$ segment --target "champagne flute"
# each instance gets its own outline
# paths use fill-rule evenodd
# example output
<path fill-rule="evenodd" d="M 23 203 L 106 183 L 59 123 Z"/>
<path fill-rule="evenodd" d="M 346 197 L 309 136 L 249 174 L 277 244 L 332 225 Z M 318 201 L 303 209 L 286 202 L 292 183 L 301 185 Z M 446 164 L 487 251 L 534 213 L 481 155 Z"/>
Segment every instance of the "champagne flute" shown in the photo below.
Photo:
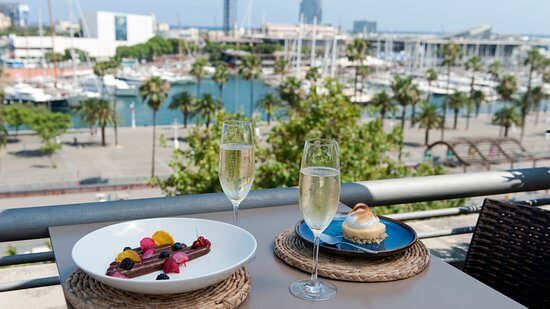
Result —
<path fill-rule="evenodd" d="M 234 216 L 233 224 L 238 226 L 238 208 L 241 202 L 245 199 L 249 192 L 253 182 L 255 166 L 253 130 L 251 122 L 234 120 L 223 121 L 220 146 L 219 175 L 220 183 L 225 194 L 233 204 Z"/>
<path fill-rule="evenodd" d="M 303 151 L 300 173 L 299 194 L 299 206 L 305 222 L 313 233 L 314 237 L 313 262 L 313 271 L 310 279 L 296 281 L 290 285 L 290 291 L 293 295 L 302 299 L 319 301 L 333 298 L 336 294 L 336 286 L 328 282 L 320 282 L 317 277 L 319 243 L 321 234 L 331 222 L 337 210 L 340 196 L 340 169 L 338 143 L 334 140 L 328 139 L 307 139 Z"/>

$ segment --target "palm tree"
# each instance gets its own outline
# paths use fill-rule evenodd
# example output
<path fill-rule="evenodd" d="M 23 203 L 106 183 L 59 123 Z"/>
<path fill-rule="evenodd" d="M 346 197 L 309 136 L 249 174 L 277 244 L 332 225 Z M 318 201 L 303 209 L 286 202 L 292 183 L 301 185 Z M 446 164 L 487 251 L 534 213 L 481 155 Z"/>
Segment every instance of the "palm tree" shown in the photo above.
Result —
<path fill-rule="evenodd" d="M 199 97 L 200 95 L 201 80 L 205 77 L 207 73 L 205 69 L 206 63 L 207 65 L 206 60 L 201 58 L 202 59 L 197 59 L 193 64 L 190 73 L 196 78 L 197 82 L 197 92 L 196 96 Z"/>
<path fill-rule="evenodd" d="M 453 129 L 457 129 L 457 123 L 459 111 L 468 104 L 468 97 L 462 92 L 455 92 L 449 96 L 449 106 L 454 112 L 454 120 Z"/>
<path fill-rule="evenodd" d="M 492 79 L 498 80 L 500 76 L 501 72 L 502 64 L 499 60 L 494 60 L 488 67 L 488 73 L 494 78 Z"/>
<path fill-rule="evenodd" d="M 402 77 L 399 75 L 395 75 L 391 88 L 394 94 L 393 99 L 399 103 L 402 107 L 401 126 L 403 130 L 405 126 L 406 110 L 406 106 L 410 104 L 412 105 L 416 104 L 419 100 L 419 91 L 417 87 L 412 82 L 412 78 L 408 77 Z M 413 119 L 410 120 L 413 121 Z"/>
<path fill-rule="evenodd" d="M 190 116 L 194 113 L 194 107 L 195 99 L 190 92 L 183 91 L 174 95 L 169 106 L 169 110 L 177 110 L 182 111 L 184 128 L 187 128 L 188 118 Z"/>
<path fill-rule="evenodd" d="M 372 100 L 372 104 L 379 110 L 380 116 L 380 120 L 383 128 L 383 125 L 385 117 L 385 116 L 388 111 L 392 111 L 395 107 L 394 102 L 384 89 L 381 91 L 375 94 Z"/>
<path fill-rule="evenodd" d="M 432 83 L 438 79 L 438 72 L 433 68 L 431 68 L 426 71 L 426 79 L 428 82 L 428 88 L 427 99 L 425 99 L 429 102 L 431 95 L 431 89 Z"/>
<path fill-rule="evenodd" d="M 369 76 L 372 72 L 372 70 L 367 66 L 362 64 L 360 65 L 359 65 L 357 69 L 357 73 L 361 80 L 361 84 L 363 88 L 363 85 L 364 79 Z"/>
<path fill-rule="evenodd" d="M 473 101 L 473 97 L 475 89 L 474 90 L 475 80 L 475 74 L 483 69 L 483 67 L 481 63 L 481 58 L 477 56 L 475 56 L 468 59 L 465 65 L 465 69 L 472 72 L 470 87 L 470 100 Z M 479 111 L 479 105 L 475 105 L 475 116 L 478 117 Z"/>
<path fill-rule="evenodd" d="M 415 122 L 419 124 L 419 127 L 425 129 L 425 145 L 428 146 L 429 142 L 429 134 L 431 129 L 435 129 L 439 127 L 442 123 L 442 117 L 437 110 L 436 106 L 424 100 L 421 104 L 419 113 L 415 119 Z"/>
<path fill-rule="evenodd" d="M 476 110 L 479 110 L 479 106 L 485 101 L 485 94 L 480 90 L 474 90 L 473 95 L 469 101 L 468 103 L 467 116 L 466 129 L 469 129 L 469 126 L 471 107 L 472 102 L 475 106 Z"/>
<path fill-rule="evenodd" d="M 288 61 L 282 58 L 277 60 L 276 60 L 274 64 L 274 73 L 280 75 L 281 79 L 282 80 L 288 72 Z"/>
<path fill-rule="evenodd" d="M 532 88 L 531 92 L 530 97 L 536 110 L 535 126 L 536 125 L 538 125 L 539 120 L 539 116 L 541 108 L 541 101 L 546 100 L 548 99 L 549 95 L 545 93 L 542 87 L 541 86 L 537 86 L 537 87 Z"/>
<path fill-rule="evenodd" d="M 288 103 L 290 108 L 297 111 L 300 107 L 300 103 L 302 98 L 301 88 L 301 84 L 299 80 L 293 76 L 288 77 L 279 85 L 278 90 L 280 98 Z"/>
<path fill-rule="evenodd" d="M 460 45 L 450 41 L 442 47 L 441 53 L 443 57 L 443 63 L 447 68 L 447 93 L 444 100 L 443 111 L 443 117 L 441 129 L 441 140 L 444 140 L 445 125 L 446 119 L 446 112 L 448 104 L 449 97 L 450 91 L 450 87 L 451 67 L 455 65 L 457 61 L 462 57 L 462 51 Z"/>
<path fill-rule="evenodd" d="M 213 97 L 210 93 L 204 93 L 201 99 L 197 100 L 195 111 L 200 114 L 204 121 L 207 129 L 208 129 L 212 118 L 215 112 L 220 109 L 221 105 L 219 101 Z"/>
<path fill-rule="evenodd" d="M 366 40 L 359 38 L 355 38 L 352 43 L 346 46 L 345 53 L 348 60 L 355 64 L 355 62 L 359 61 L 361 65 L 366 57 L 368 49 L 368 43 Z M 358 68 L 358 66 L 355 66 L 354 89 L 354 96 L 358 95 L 357 94 Z"/>
<path fill-rule="evenodd" d="M 226 66 L 222 63 L 220 63 L 216 68 L 213 77 L 213 81 L 218 84 L 219 92 L 219 100 L 223 102 L 223 92 L 225 84 L 228 82 L 229 78 L 229 73 Z"/>
<path fill-rule="evenodd" d="M 531 99 L 532 90 L 532 79 L 534 72 L 544 67 L 546 63 L 545 58 L 539 51 L 538 49 L 531 49 L 528 53 L 527 57 L 524 62 L 525 65 L 529 65 L 529 75 L 528 80 L 527 89 L 522 99 L 524 102 L 521 103 L 521 116 L 522 120 L 520 140 L 522 140 L 524 136 L 526 122 L 525 122 L 527 114 L 531 105 L 534 105 Z"/>
<path fill-rule="evenodd" d="M 505 103 L 506 104 L 510 102 L 513 96 L 516 92 L 518 90 L 518 86 L 516 77 L 512 75 L 504 75 L 501 79 L 499 84 L 496 88 L 496 92 L 500 95 L 501 98 Z"/>
<path fill-rule="evenodd" d="M 305 78 L 310 81 L 314 83 L 321 77 L 321 73 L 320 73 L 318 68 L 316 67 L 310 67 L 306 73 Z"/>
<path fill-rule="evenodd" d="M 266 112 L 267 117 L 268 125 L 270 125 L 271 118 L 273 113 L 277 107 L 279 107 L 281 103 L 281 101 L 279 97 L 272 93 L 267 93 L 261 98 L 258 104 L 258 107 L 262 109 Z"/>
<path fill-rule="evenodd" d="M 146 102 L 148 106 L 152 109 L 153 113 L 153 117 L 152 121 L 153 127 L 153 137 L 152 154 L 151 177 L 155 177 L 155 162 L 156 140 L 156 115 L 160 107 L 164 102 L 168 94 L 170 88 L 170 84 L 158 77 L 153 76 L 146 80 L 145 83 L 140 86 L 140 96 L 143 102 Z"/>
<path fill-rule="evenodd" d="M 81 104 L 76 111 L 80 114 L 82 122 L 92 126 L 96 123 L 100 127 L 101 135 L 101 145 L 105 147 L 106 146 L 105 129 L 106 125 L 111 125 L 115 123 L 114 114 L 111 106 L 109 102 L 103 99 L 97 98 L 91 98 L 81 102 Z"/>
<path fill-rule="evenodd" d="M 494 114 L 492 121 L 493 124 L 499 125 L 504 127 L 504 136 L 507 137 L 509 128 L 513 125 L 517 126 L 521 124 L 521 118 L 514 106 L 513 108 L 511 105 L 510 107 L 505 106 Z"/>
<path fill-rule="evenodd" d="M 251 54 L 244 57 L 239 68 L 239 73 L 243 79 L 250 81 L 250 115 L 252 116 L 254 109 L 254 80 L 260 77 L 262 61 L 256 54 Z"/>

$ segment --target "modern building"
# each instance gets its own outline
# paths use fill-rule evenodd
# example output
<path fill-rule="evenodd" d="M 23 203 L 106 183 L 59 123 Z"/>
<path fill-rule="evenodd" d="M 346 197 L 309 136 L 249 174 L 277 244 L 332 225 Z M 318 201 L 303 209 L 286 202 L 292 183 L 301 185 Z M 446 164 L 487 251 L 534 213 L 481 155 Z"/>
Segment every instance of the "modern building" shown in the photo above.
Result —
<path fill-rule="evenodd" d="M 12 23 L 10 17 L 2 13 L 0 13 L 0 29 L 5 29 L 10 27 Z"/>
<path fill-rule="evenodd" d="M 322 23 L 322 4 L 321 0 L 302 0 L 300 6 L 300 10 L 299 19 L 303 18 L 302 21 L 308 24 L 314 24 L 314 20 L 317 24 Z"/>
<path fill-rule="evenodd" d="M 360 20 L 358 21 L 354 21 L 353 24 L 353 33 L 358 34 L 360 33 L 365 34 L 376 33 L 377 31 L 377 25 L 376 21 Z"/>
<path fill-rule="evenodd" d="M 223 15 L 223 29 L 225 34 L 228 35 L 232 32 L 232 29 L 234 29 L 236 25 L 237 19 L 237 0 L 224 0 Z"/>
<path fill-rule="evenodd" d="M 29 6 L 25 4 L 15 3 L 0 3 L 0 12 L 7 16 L 11 19 L 11 23 L 18 26 L 23 27 L 27 25 L 28 23 L 29 10 Z"/>
<path fill-rule="evenodd" d="M 99 59 L 115 56 L 117 46 L 132 45 L 146 42 L 155 35 L 155 17 L 152 15 L 140 15 L 100 11 L 93 12 L 85 12 L 81 21 L 81 26 L 84 37 L 55 36 L 52 44 L 52 39 L 47 35 L 43 37 L 37 36 L 22 37 L 13 35 L 9 37 L 10 58 L 14 59 L 37 58 L 41 58 L 45 53 L 53 50 L 57 53 L 63 53 L 66 49 L 75 48 L 85 51 L 92 57 L 101 58 Z"/>

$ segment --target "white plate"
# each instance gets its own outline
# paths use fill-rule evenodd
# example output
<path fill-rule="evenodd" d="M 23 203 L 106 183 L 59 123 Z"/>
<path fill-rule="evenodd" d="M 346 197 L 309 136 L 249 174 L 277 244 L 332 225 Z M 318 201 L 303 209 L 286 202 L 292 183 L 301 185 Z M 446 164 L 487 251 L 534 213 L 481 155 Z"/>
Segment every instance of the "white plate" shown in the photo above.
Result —
<path fill-rule="evenodd" d="M 90 276 L 103 283 L 113 287 L 128 291 L 149 294 L 169 294 L 186 292 L 206 287 L 222 280 L 253 259 L 257 247 L 257 243 L 254 237 L 244 229 L 228 224 L 216 221 L 187 218 L 155 218 L 125 222 L 104 227 L 88 234 L 79 240 L 72 249 L 72 258 L 76 265 Z M 140 240 L 145 237 L 151 237 L 156 230 L 165 230 L 171 234 L 176 242 L 181 242 L 190 246 L 196 238 L 196 231 L 212 242 L 211 251 L 206 255 L 188 262 L 187 267 L 181 266 L 179 274 L 169 274 L 170 280 L 154 280 L 160 271 L 130 279 L 126 279 L 111 277 L 105 274 L 109 265 L 122 250 L 127 246 L 134 248 L 139 246 Z"/>

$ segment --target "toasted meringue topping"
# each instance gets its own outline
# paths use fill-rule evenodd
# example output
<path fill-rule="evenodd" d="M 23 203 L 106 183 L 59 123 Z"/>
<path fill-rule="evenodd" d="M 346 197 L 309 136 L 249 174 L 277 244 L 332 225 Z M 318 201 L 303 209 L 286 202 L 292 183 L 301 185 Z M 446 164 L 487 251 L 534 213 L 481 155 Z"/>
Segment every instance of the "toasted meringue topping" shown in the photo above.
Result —
<path fill-rule="evenodd" d="M 357 203 L 353 209 L 347 216 L 345 221 L 350 227 L 358 229 L 366 228 L 375 222 L 379 222 L 379 218 L 375 216 L 370 208 L 366 204 L 362 203 Z"/>

